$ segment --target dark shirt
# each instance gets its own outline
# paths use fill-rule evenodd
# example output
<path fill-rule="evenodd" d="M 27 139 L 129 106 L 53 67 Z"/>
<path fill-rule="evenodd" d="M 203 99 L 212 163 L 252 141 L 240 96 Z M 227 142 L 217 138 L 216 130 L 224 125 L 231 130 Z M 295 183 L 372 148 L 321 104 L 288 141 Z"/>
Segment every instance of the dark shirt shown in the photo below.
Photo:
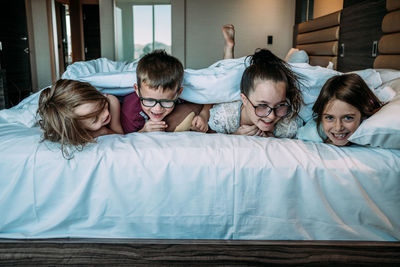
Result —
<path fill-rule="evenodd" d="M 121 124 L 125 134 L 138 131 L 142 129 L 149 117 L 142 111 L 140 100 L 135 91 L 134 92 L 124 97 L 124 98 L 121 110 Z"/>

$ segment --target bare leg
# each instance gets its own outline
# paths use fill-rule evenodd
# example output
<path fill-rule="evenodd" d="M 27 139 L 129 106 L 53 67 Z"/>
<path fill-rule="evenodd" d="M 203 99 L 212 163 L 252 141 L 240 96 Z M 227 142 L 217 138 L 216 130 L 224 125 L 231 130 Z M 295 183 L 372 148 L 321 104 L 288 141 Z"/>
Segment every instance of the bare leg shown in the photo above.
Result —
<path fill-rule="evenodd" d="M 222 31 L 225 43 L 224 44 L 224 54 L 223 58 L 226 59 L 230 59 L 234 58 L 234 48 L 235 42 L 234 38 L 235 36 L 235 32 L 234 25 L 230 24 L 225 24 L 227 25 L 222 26 Z"/>

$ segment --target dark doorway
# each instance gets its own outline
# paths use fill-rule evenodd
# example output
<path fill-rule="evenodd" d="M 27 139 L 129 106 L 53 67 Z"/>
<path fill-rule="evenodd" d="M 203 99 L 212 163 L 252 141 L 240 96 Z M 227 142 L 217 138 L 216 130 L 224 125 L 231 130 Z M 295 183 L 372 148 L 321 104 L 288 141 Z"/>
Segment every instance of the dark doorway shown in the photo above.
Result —
<path fill-rule="evenodd" d="M 30 67 L 29 50 L 27 23 L 25 5 L 25 0 L 14 0 L 12 1 L 0 1 L 0 43 L 0 63 L 2 72 L 4 75 L 2 81 L 7 80 L 3 84 L 4 96 L 3 101 L 4 107 L 8 108 L 17 104 L 32 92 L 32 87 Z"/>
<path fill-rule="evenodd" d="M 100 32 L 99 9 L 99 5 L 83 4 L 82 7 L 83 22 L 84 38 L 84 48 L 85 60 L 89 60 L 96 59 L 101 57 L 100 40 Z"/>
<path fill-rule="evenodd" d="M 57 38 L 58 47 L 59 65 L 59 69 L 61 74 L 66 70 L 67 66 L 72 63 L 72 57 L 71 53 L 72 49 L 71 46 L 70 31 L 67 30 L 70 28 L 69 13 L 69 5 L 62 3 L 57 0 L 55 3 L 55 9 L 57 28 L 58 35 Z"/>

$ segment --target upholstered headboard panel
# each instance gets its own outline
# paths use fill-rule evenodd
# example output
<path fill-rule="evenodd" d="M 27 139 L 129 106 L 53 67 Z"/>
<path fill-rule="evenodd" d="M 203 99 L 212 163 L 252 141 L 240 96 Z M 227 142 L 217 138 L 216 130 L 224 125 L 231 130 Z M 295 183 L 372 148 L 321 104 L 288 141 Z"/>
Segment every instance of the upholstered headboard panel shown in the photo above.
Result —
<path fill-rule="evenodd" d="M 310 61 L 310 65 L 317 65 L 325 67 L 329 64 L 330 60 L 334 65 L 334 69 L 336 69 L 337 62 L 338 48 L 340 17 L 341 12 L 340 11 L 305 22 L 298 24 L 297 29 L 296 48 L 306 51 L 309 56 Z"/>
<path fill-rule="evenodd" d="M 380 40 L 379 39 L 378 50 L 379 54 L 376 58 L 374 62 L 374 68 L 379 68 L 400 69 L 400 0 L 387 0 L 386 7 L 388 12 L 383 19 L 382 24 L 382 31 L 384 34 Z"/>

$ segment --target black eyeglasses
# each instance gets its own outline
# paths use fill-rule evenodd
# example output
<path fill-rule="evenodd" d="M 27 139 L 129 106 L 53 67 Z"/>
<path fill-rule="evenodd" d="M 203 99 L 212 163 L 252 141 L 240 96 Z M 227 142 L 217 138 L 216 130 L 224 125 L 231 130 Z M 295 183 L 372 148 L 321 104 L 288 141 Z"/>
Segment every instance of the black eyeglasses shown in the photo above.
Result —
<path fill-rule="evenodd" d="M 141 97 L 140 90 L 138 90 L 139 94 L 139 98 L 142 104 L 146 107 L 154 107 L 158 102 L 162 108 L 170 108 L 174 107 L 174 106 L 178 100 L 178 96 L 177 98 L 173 100 L 165 99 L 159 99 L 147 98 Z"/>
<path fill-rule="evenodd" d="M 251 104 L 255 110 L 255 114 L 259 117 L 266 117 L 270 115 L 273 110 L 276 117 L 283 117 L 287 115 L 291 112 L 291 107 L 289 103 L 287 102 L 286 102 L 279 104 L 275 107 L 270 107 L 266 104 L 262 104 L 255 106 L 250 100 L 246 95 L 246 97 Z"/>

